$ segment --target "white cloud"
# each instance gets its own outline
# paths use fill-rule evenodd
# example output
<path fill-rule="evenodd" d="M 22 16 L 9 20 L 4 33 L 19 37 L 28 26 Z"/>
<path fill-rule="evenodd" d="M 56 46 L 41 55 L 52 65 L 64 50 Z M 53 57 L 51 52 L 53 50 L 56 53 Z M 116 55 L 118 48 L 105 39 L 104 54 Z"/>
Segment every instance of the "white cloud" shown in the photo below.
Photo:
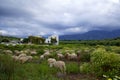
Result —
<path fill-rule="evenodd" d="M 111 0 L 111 2 L 119 4 L 117 3 L 120 3 L 120 0 Z"/>
<path fill-rule="evenodd" d="M 81 33 L 89 31 L 86 29 L 88 28 L 80 27 L 72 27 L 74 28 L 69 28 L 64 31 L 71 33 L 69 32 L 78 33 L 80 32 Z"/>
<path fill-rule="evenodd" d="M 8 34 L 7 31 L 3 30 L 0 30 L 0 35 L 7 34 Z"/>

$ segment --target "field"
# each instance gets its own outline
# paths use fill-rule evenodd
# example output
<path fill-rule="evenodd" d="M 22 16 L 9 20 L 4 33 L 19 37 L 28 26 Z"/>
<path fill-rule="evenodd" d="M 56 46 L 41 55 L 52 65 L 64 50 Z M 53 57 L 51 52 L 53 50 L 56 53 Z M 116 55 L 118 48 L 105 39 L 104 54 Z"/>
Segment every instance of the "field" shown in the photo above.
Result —
<path fill-rule="evenodd" d="M 30 45 L 26 44 L 13 46 L 11 45 L 8 46 L 0 44 L 0 80 L 120 80 L 120 46 L 110 45 L 109 46 L 105 45 L 94 45 L 76 44 L 72 44 L 66 43 L 68 44 L 61 43 L 61 44 L 57 46 L 53 45 L 33 45 L 35 44 Z M 66 68 L 66 73 L 62 73 L 60 70 L 60 69 L 53 67 L 49 67 L 47 60 L 50 58 L 55 58 L 56 60 L 60 60 L 65 62 Z M 32 60 L 22 63 L 19 61 L 14 60 L 12 56 L 17 56 L 23 53 L 29 56 L 32 56 Z M 67 53 L 73 54 L 71 53 L 79 54 L 80 56 L 74 59 L 70 59 L 67 57 L 66 56 Z M 39 57 L 42 55 L 46 52 L 47 50 L 50 54 L 50 56 L 45 57 L 42 59 Z M 63 55 L 65 57 L 59 58 L 57 55 L 58 53 Z M 17 52 L 20 52 L 18 55 Z M 31 52 L 36 52 L 34 53 Z"/>

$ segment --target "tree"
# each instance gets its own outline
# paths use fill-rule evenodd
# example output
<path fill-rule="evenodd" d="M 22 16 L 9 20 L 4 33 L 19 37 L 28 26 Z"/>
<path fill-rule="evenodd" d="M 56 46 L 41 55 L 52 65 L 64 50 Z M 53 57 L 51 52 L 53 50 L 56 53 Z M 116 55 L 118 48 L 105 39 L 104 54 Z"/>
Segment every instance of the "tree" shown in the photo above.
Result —
<path fill-rule="evenodd" d="M 30 43 L 37 44 L 43 44 L 45 41 L 45 39 L 41 37 L 31 36 L 29 36 L 28 39 Z"/>
<path fill-rule="evenodd" d="M 9 40 L 5 38 L 6 39 L 4 39 L 0 42 L 11 42 Z"/>
<path fill-rule="evenodd" d="M 56 38 L 51 38 L 51 43 L 54 44 L 57 42 Z"/>

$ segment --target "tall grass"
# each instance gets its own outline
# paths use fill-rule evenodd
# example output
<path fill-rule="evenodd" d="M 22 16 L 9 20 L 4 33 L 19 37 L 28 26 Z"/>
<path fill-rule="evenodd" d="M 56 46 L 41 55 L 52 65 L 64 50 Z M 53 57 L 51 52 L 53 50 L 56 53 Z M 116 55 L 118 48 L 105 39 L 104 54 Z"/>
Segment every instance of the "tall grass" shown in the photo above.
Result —
<path fill-rule="evenodd" d="M 0 80 L 13 80 L 14 76 L 14 73 L 16 65 L 12 58 L 10 56 L 6 55 L 0 54 Z"/>
<path fill-rule="evenodd" d="M 75 62 L 71 62 L 66 64 L 66 70 L 67 68 L 66 72 L 69 74 L 72 73 L 76 74 L 80 72 L 79 65 Z"/>
<path fill-rule="evenodd" d="M 55 76 L 55 75 L 57 71 L 56 69 L 52 68 L 51 68 L 48 66 L 46 61 L 41 62 L 43 63 L 37 64 L 33 63 L 29 63 L 23 64 L 19 66 L 19 69 L 17 69 L 14 76 L 15 78 L 15 80 L 60 80 L 56 77 Z"/>

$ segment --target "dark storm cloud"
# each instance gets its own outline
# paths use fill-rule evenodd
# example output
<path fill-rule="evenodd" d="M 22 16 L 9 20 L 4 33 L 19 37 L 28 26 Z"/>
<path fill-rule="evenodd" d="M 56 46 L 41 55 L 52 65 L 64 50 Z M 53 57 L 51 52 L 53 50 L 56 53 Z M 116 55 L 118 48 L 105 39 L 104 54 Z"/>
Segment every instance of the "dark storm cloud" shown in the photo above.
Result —
<path fill-rule="evenodd" d="M 104 30 L 102 29 L 109 30 L 120 29 L 120 0 L 33 0 L 21 0 L 0 0 L 0 32 L 1 32 L 5 35 L 23 36 L 28 35 L 41 35 L 54 34 L 58 34 L 62 35 L 64 34 L 83 33 L 92 30 Z"/>
<path fill-rule="evenodd" d="M 13 9 L 9 8 L 1 8 L 0 6 L 0 16 L 3 17 L 23 17 L 21 16 L 26 17 L 30 16 L 30 14 L 28 14 L 28 13 L 24 11 L 19 9 L 19 10 L 16 8 Z"/>

